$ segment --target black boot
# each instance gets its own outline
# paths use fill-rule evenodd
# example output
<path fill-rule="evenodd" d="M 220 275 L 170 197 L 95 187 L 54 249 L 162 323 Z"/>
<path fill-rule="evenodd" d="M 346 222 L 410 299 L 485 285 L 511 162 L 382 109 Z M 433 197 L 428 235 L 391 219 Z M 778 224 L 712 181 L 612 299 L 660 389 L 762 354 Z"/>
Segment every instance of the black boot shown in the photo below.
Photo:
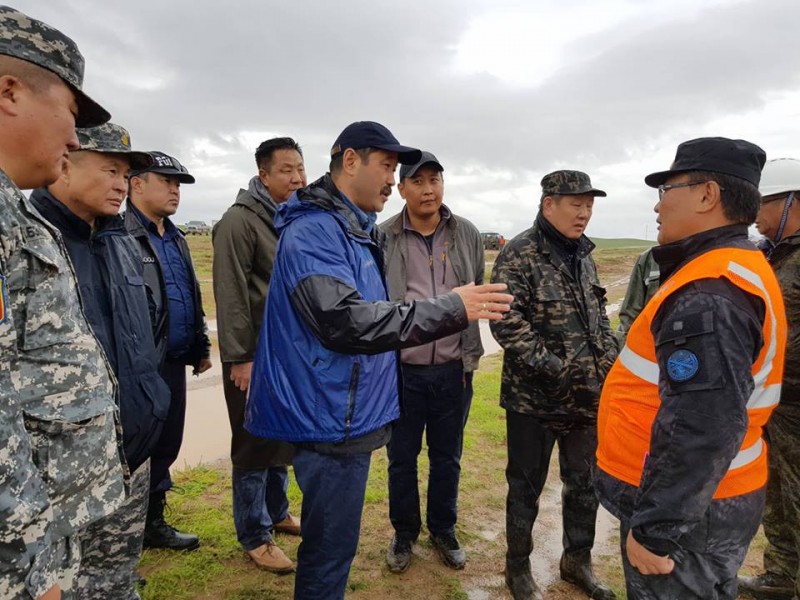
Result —
<path fill-rule="evenodd" d="M 514 600 L 543 600 L 543 595 L 541 590 L 533 578 L 528 564 L 521 568 L 511 568 L 507 563 L 505 571 L 505 578 L 506 584 Z"/>
<path fill-rule="evenodd" d="M 738 577 L 738 581 L 739 591 L 757 599 L 770 600 L 790 600 L 796 598 L 794 594 L 794 582 L 791 578 L 781 575 L 769 572 L 765 572 L 756 576 L 750 577 Z"/>
<path fill-rule="evenodd" d="M 164 519 L 164 511 L 166 503 L 165 492 L 155 492 L 150 495 L 143 544 L 145 548 L 158 548 L 189 551 L 199 547 L 199 540 L 196 535 L 181 533 L 166 523 Z"/>
<path fill-rule="evenodd" d="M 578 587 L 586 593 L 592 600 L 615 600 L 616 596 L 613 591 L 597 579 L 594 574 L 592 569 L 590 552 L 586 551 L 582 551 L 574 554 L 563 554 L 560 561 L 560 573 L 561 579 Z"/>

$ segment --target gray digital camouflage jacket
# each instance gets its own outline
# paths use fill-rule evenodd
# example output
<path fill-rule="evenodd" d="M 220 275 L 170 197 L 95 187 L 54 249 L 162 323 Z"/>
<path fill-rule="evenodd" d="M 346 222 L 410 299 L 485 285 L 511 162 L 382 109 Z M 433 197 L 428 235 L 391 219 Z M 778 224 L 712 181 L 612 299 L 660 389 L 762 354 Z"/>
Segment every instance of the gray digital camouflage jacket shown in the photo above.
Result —
<path fill-rule="evenodd" d="M 535 415 L 554 420 L 594 421 L 596 417 L 602 383 L 617 354 L 617 343 L 605 312 L 606 302 L 605 289 L 600 285 L 595 264 L 590 254 L 595 245 L 584 236 L 579 241 L 577 279 L 572 274 L 537 223 L 508 242 L 496 260 L 491 281 L 505 283 L 514 298 L 510 311 L 502 320 L 491 322 L 492 334 L 505 351 L 501 387 L 501 406 L 507 410 Z"/>
<path fill-rule="evenodd" d="M 125 498 L 120 420 L 115 400 L 115 379 L 83 313 L 73 272 L 57 230 L 50 226 L 12 182 L 0 171 L 0 376 L 0 499 L 0 597 L 9 597 L 6 578 L 14 572 L 26 579 L 27 590 L 34 598 L 44 593 L 53 583 L 53 556 L 49 556 L 53 542 L 114 511 Z"/>

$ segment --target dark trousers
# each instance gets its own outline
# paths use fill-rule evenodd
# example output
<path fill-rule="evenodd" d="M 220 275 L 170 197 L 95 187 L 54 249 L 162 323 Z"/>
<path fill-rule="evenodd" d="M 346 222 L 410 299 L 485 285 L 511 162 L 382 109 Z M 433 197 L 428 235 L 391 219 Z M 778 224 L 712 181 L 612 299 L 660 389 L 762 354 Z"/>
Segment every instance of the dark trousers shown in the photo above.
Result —
<path fill-rule="evenodd" d="M 165 492 L 173 486 L 169 470 L 177 458 L 182 444 L 186 413 L 186 366 L 184 361 L 167 358 L 160 372 L 162 377 L 169 387 L 171 394 L 171 399 L 168 413 L 159 439 L 151 457 L 150 493 Z"/>
<path fill-rule="evenodd" d="M 791 408 L 779 406 L 771 418 L 766 429 L 769 439 L 769 476 L 766 495 L 766 508 L 763 521 L 764 529 L 768 542 L 764 555 L 764 566 L 766 571 L 789 578 L 795 582 L 795 593 L 800 599 L 800 413 L 793 405 Z"/>
<path fill-rule="evenodd" d="M 669 554 L 676 564 L 670 575 L 646 576 L 638 572 L 627 559 L 626 544 L 629 529 L 625 521 L 621 521 L 620 532 L 621 548 L 628 600 L 735 600 L 737 596 L 737 573 L 745 558 L 749 545 L 759 526 L 764 504 L 764 489 L 750 494 L 713 502 L 700 524 L 678 539 L 679 549 Z"/>
<path fill-rule="evenodd" d="M 507 568 L 512 571 L 529 570 L 529 557 L 533 549 L 532 529 L 539 511 L 539 498 L 546 482 L 552 450 L 557 441 L 559 449 L 560 476 L 563 485 L 562 496 L 563 543 L 565 554 L 589 552 L 594 544 L 596 517 L 599 504 L 594 491 L 592 480 L 597 442 L 595 425 L 591 424 L 573 428 L 560 423 L 549 424 L 529 415 L 507 411 L 507 430 L 508 462 L 506 472 L 508 491 L 506 512 L 507 554 Z"/>
<path fill-rule="evenodd" d="M 430 533 L 437 535 L 453 533 L 457 518 L 457 502 L 464 427 L 471 397 L 472 385 L 467 389 L 463 364 L 459 361 L 443 365 L 421 366 L 403 364 L 402 368 L 403 382 L 403 407 L 401 417 L 394 423 L 391 439 L 387 447 L 389 462 L 389 518 L 398 536 L 414 542 L 421 530 L 420 500 L 418 485 L 417 458 L 421 451 L 423 431 L 428 445 L 429 467 L 427 506 L 427 526 Z"/>
<path fill-rule="evenodd" d="M 289 504 L 287 493 L 289 479 L 287 467 L 272 467 L 268 469 L 247 470 L 234 467 L 232 474 L 232 487 L 233 517 L 238 540 L 245 551 L 253 550 L 271 541 L 271 530 L 274 524 L 286 518 L 289 513 Z"/>
<path fill-rule="evenodd" d="M 371 453 L 348 455 L 327 455 L 304 449 L 297 449 L 294 459 L 295 476 L 303 493 L 301 524 L 302 539 L 298 552 L 294 598 L 298 600 L 343 600 L 351 565 L 357 550 Z"/>

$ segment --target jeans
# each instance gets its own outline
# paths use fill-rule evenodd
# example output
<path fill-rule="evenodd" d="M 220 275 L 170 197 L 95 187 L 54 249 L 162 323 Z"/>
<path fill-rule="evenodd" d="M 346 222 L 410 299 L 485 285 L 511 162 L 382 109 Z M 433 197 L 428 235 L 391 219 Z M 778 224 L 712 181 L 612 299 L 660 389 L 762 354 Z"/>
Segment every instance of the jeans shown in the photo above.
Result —
<path fill-rule="evenodd" d="M 327 455 L 298 447 L 294 460 L 295 475 L 303 494 L 301 525 L 302 540 L 298 552 L 294 598 L 298 600 L 343 600 L 351 564 L 357 551 L 371 452 L 348 455 Z"/>
<path fill-rule="evenodd" d="M 417 540 L 421 527 L 420 502 L 418 483 L 417 459 L 421 450 L 423 431 L 426 435 L 430 468 L 428 477 L 427 524 L 429 532 L 434 535 L 453 534 L 457 518 L 457 502 L 464 427 L 471 397 L 471 384 L 468 392 L 461 361 L 440 365 L 422 366 L 403 364 L 403 406 L 401 418 L 395 422 L 391 439 L 388 445 L 390 519 L 398 537 L 411 541 Z"/>
<path fill-rule="evenodd" d="M 233 515 L 238 541 L 246 551 L 253 550 L 272 540 L 270 531 L 274 524 L 286 518 L 289 512 L 289 504 L 286 492 L 288 488 L 288 472 L 286 467 L 273 467 L 266 469 L 248 470 L 234 467 L 232 474 L 233 504 Z"/>

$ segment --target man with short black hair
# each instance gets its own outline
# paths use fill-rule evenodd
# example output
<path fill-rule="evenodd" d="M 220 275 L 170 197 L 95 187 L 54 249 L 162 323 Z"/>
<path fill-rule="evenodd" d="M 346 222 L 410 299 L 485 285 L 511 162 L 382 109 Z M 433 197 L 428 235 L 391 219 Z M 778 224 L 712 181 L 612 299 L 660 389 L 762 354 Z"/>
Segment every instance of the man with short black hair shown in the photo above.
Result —
<path fill-rule="evenodd" d="M 118 397 L 122 420 L 124 452 L 132 473 L 130 496 L 118 510 L 81 531 L 81 564 L 77 580 L 77 596 L 81 598 L 113 598 L 121 600 L 137 600 L 139 596 L 134 587 L 134 572 L 141 554 L 150 477 L 150 457 L 158 441 L 169 405 L 169 389 L 160 377 L 140 251 L 134 239 L 128 234 L 118 213 L 125 196 L 130 167 L 145 168 L 153 162 L 148 153 L 131 151 L 128 131 L 108 122 L 102 126 L 77 130 L 81 148 L 71 152 L 59 179 L 48 187 L 35 189 L 30 198 L 37 208 L 61 233 L 77 277 L 81 299 L 89 322 L 109 361 L 119 383 Z"/>
<path fill-rule="evenodd" d="M 462 286 L 437 297 L 404 304 L 389 302 L 385 280 L 382 238 L 374 222 L 390 196 L 397 164 L 416 164 L 422 153 L 399 143 L 387 127 L 367 121 L 353 123 L 343 130 L 331 149 L 330 173 L 295 193 L 279 210 L 275 224 L 281 235 L 269 289 L 267 309 L 258 343 L 245 422 L 248 430 L 257 436 L 295 442 L 294 471 L 303 494 L 302 541 L 299 549 L 295 593 L 296 600 L 343 599 L 350 567 L 356 553 L 368 473 L 372 451 L 388 443 L 392 423 L 399 415 L 397 350 L 457 333 L 479 317 L 500 319 L 510 300 L 504 285 Z"/>
<path fill-rule="evenodd" d="M 427 524 L 433 546 L 447 566 L 456 569 L 464 568 L 466 556 L 455 534 L 463 434 L 472 398 L 472 378 L 483 352 L 478 323 L 473 321 L 465 330 L 427 344 L 400 350 L 403 404 L 400 418 L 395 423 L 387 449 L 389 460 L 389 514 L 395 533 L 386 556 L 389 571 L 403 573 L 410 564 L 413 545 L 420 533 L 421 523 L 417 470 L 417 458 L 421 450 L 423 433 L 426 432 L 430 470 L 428 481 Z M 406 205 L 402 211 L 381 225 L 381 230 L 386 236 L 386 275 L 391 300 L 407 303 L 449 292 L 457 286 L 483 283 L 485 266 L 483 246 L 479 232 L 470 221 L 454 215 L 444 203 L 443 166 L 431 152 L 423 152 L 417 164 L 401 166 L 398 190 Z"/>
<path fill-rule="evenodd" d="M 258 567 L 275 572 L 285 572 L 293 569 L 293 563 L 274 542 L 272 531 L 300 535 L 300 521 L 290 514 L 287 493 L 289 479 L 287 465 L 291 464 L 293 448 L 285 442 L 267 440 L 251 435 L 244 427 L 244 414 L 256 346 L 262 322 L 278 239 L 274 224 L 275 213 L 293 192 L 307 184 L 301 147 L 291 138 L 281 137 L 263 141 L 255 151 L 255 161 L 259 172 L 250 181 L 247 189 L 239 189 L 236 201 L 215 225 L 212 234 L 214 250 L 214 292 L 216 304 L 220 354 L 223 365 L 223 383 L 232 435 L 231 444 L 233 515 L 239 544 Z"/>
<path fill-rule="evenodd" d="M 758 186 L 766 156 L 762 149 L 748 141 L 723 138 L 700 138 L 679 144 L 671 169 L 646 176 L 645 184 L 658 189 L 657 217 L 659 246 L 652 250 L 660 269 L 661 286 L 631 326 L 625 344 L 605 382 L 599 409 L 596 489 L 604 506 L 620 519 L 620 541 L 629 600 L 737 598 L 737 573 L 762 517 L 767 479 L 767 449 L 762 430 L 779 400 L 787 334 L 784 306 L 779 283 L 763 255 L 748 239 L 747 229 L 756 217 L 760 199 Z"/>
<path fill-rule="evenodd" d="M 604 378 L 617 354 L 617 344 L 607 319 L 605 290 L 601 287 L 591 253 L 595 246 L 584 233 L 592 215 L 595 198 L 607 196 L 605 191 L 594 188 L 588 175 L 578 170 L 559 170 L 543 176 L 540 208 L 533 226 L 507 243 L 495 262 L 491 281 L 507 283 L 515 299 L 510 313 L 502 321 L 490 323 L 493 335 L 504 350 L 500 405 L 506 409 L 508 444 L 506 530 L 507 545 L 505 579 L 514 600 L 541 600 L 541 591 L 531 574 L 530 557 L 533 550 L 532 528 L 538 515 L 539 499 L 545 484 L 554 445 L 558 442 L 562 497 L 563 551 L 559 566 L 561 578 L 577 586 L 591 598 L 609 600 L 615 598 L 614 592 L 595 577 L 591 561 L 598 503 L 592 484 L 599 394 Z"/>
<path fill-rule="evenodd" d="M 75 128 L 104 124 L 111 115 L 82 91 L 84 59 L 75 43 L 61 32 L 8 6 L 0 7 L 0 241 L 0 435 L 3 445 L 0 473 L 0 596 L 5 600 L 57 600 L 71 591 L 79 562 L 78 531 L 115 511 L 125 499 L 125 471 L 114 377 L 82 309 L 74 275 L 59 234 L 20 191 L 51 184 L 58 179 L 69 151 L 79 148 Z"/>
<path fill-rule="evenodd" d="M 126 228 L 139 244 L 144 265 L 144 279 L 150 294 L 158 353 L 162 361 L 161 376 L 170 388 L 171 400 L 161 436 L 152 454 L 150 492 L 144 541 L 144 547 L 191 551 L 200 546 L 197 535 L 180 532 L 165 521 L 166 493 L 173 485 L 169 470 L 178 456 L 183 438 L 186 410 L 186 367 L 191 365 L 196 376 L 211 368 L 210 345 L 200 290 L 189 248 L 183 233 L 169 218 L 179 210 L 181 184 L 193 184 L 196 180 L 177 159 L 159 151 L 151 151 L 152 165 L 132 171 L 124 220 Z"/>

